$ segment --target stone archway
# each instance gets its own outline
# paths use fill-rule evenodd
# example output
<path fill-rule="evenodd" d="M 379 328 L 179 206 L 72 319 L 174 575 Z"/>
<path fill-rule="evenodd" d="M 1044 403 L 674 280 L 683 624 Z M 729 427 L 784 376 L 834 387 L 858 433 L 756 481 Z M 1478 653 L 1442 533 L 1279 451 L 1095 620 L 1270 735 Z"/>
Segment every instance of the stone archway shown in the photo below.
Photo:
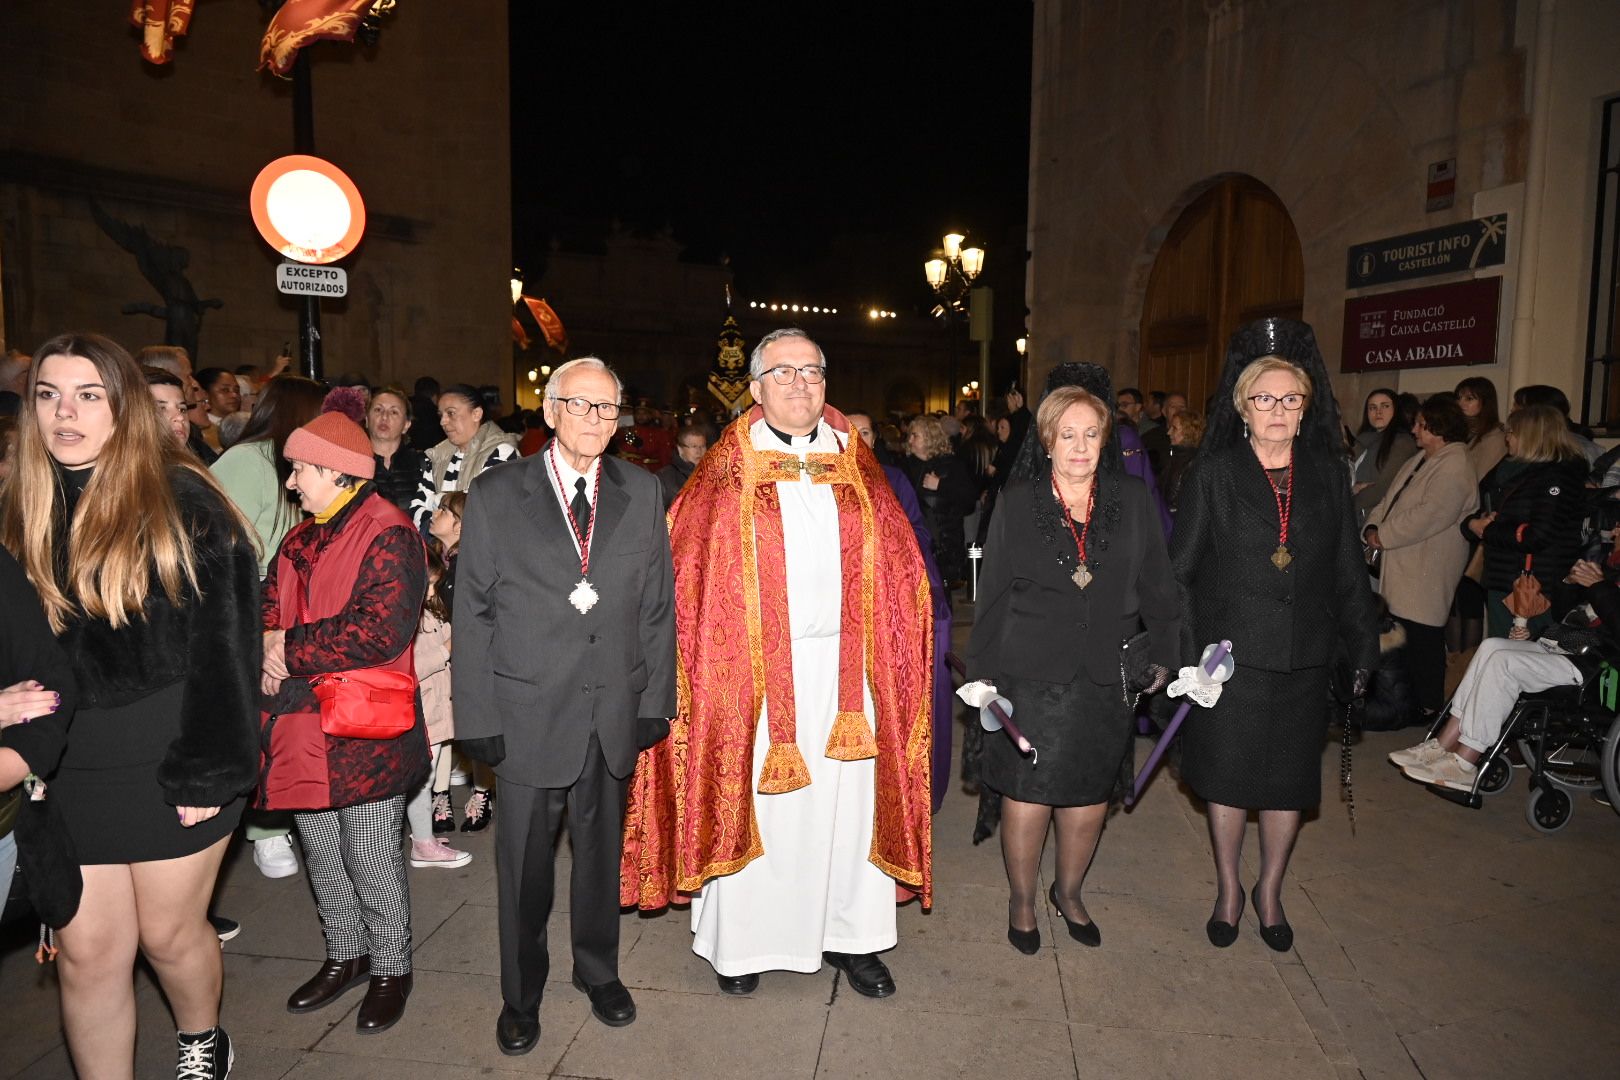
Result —
<path fill-rule="evenodd" d="M 1267 315 L 1300 318 L 1303 308 L 1304 286 L 1301 245 L 1291 217 L 1276 193 L 1250 176 L 1228 176 L 1214 183 L 1183 210 L 1167 233 L 1148 278 L 1140 323 L 1137 383 L 1142 389 L 1185 393 L 1191 407 L 1200 411 L 1217 385 L 1226 342 L 1237 327 Z"/>

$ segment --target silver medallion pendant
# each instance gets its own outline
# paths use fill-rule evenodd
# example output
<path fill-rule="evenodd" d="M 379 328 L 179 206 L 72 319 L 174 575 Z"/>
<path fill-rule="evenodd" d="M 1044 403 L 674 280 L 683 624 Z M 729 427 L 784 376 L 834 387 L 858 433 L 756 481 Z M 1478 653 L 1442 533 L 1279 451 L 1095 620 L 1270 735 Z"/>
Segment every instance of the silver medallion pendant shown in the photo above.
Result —
<path fill-rule="evenodd" d="M 569 602 L 582 614 L 587 613 L 596 603 L 598 599 L 598 594 L 588 580 L 582 579 L 574 588 L 569 596 Z"/>
<path fill-rule="evenodd" d="M 1090 584 L 1093 579 L 1093 575 L 1090 571 L 1086 563 L 1080 562 L 1071 577 L 1077 587 L 1083 590 Z"/>

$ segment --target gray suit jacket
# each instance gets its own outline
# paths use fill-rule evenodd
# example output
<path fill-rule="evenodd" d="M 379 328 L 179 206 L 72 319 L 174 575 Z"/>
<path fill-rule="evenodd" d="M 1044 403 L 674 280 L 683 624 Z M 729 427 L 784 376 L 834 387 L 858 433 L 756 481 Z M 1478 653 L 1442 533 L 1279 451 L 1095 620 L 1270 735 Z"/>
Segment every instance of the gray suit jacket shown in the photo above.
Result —
<path fill-rule="evenodd" d="M 457 737 L 471 739 L 503 735 L 506 757 L 495 770 L 502 779 L 533 787 L 568 788 L 581 773 L 591 731 L 596 732 L 610 772 L 619 779 L 630 775 L 636 759 L 636 718 L 675 715 L 675 626 L 672 559 L 659 482 L 652 474 L 614 458 L 603 457 L 589 577 L 600 599 L 585 615 L 567 601 L 581 574 L 569 524 L 551 484 L 544 454 L 483 472 L 472 485 L 465 511 L 456 575 L 452 645 L 453 697 Z"/>

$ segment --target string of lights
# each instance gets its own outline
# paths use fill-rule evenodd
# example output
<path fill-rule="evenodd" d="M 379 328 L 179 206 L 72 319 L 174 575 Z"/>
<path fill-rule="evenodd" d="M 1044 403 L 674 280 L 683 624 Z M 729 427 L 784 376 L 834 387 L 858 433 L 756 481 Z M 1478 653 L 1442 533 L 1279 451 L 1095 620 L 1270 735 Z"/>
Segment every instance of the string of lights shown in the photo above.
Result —
<path fill-rule="evenodd" d="M 840 310 L 836 307 L 796 303 L 764 301 L 750 301 L 748 305 L 750 309 L 783 313 L 804 314 L 838 315 Z M 869 320 L 898 319 L 898 313 L 891 310 L 875 307 L 866 309 L 865 314 Z"/>

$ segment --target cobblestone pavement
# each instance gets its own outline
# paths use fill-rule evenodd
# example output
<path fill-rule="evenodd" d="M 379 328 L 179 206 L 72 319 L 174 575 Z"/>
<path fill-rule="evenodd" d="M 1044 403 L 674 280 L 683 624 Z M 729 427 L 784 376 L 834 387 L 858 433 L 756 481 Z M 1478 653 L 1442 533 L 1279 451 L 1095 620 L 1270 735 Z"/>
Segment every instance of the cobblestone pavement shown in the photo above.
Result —
<path fill-rule="evenodd" d="M 566 910 L 552 918 L 553 967 L 539 1047 L 525 1058 L 502 1057 L 492 1035 L 500 1004 L 492 836 L 457 836 L 476 856 L 463 870 L 411 870 L 416 975 L 409 1013 L 396 1028 L 376 1036 L 355 1033 L 358 990 L 321 1012 L 293 1017 L 282 1003 L 324 955 L 307 879 L 264 880 L 241 845 L 230 854 L 215 910 L 242 922 L 242 934 L 225 946 L 224 1023 L 237 1044 L 236 1080 L 315 1078 L 458 1080 L 472 1076 L 665 1077 L 1025 1077 L 1460 1078 L 1609 1075 L 1620 1041 L 1611 1008 L 1620 995 L 1620 827 L 1613 811 L 1581 798 L 1570 826 L 1554 837 L 1535 833 L 1524 820 L 1524 773 L 1478 812 L 1444 802 L 1402 778 L 1382 757 L 1419 734 L 1369 734 L 1356 749 L 1357 828 L 1337 799 L 1337 749 L 1323 753 L 1325 804 L 1303 831 L 1283 898 L 1297 937 L 1294 951 L 1276 955 L 1261 943 L 1250 911 L 1235 947 L 1215 951 L 1203 936 L 1214 883 L 1200 806 L 1166 771 L 1135 810 L 1112 817 L 1087 884 L 1087 906 L 1106 936 L 1100 950 L 1071 942 L 1055 914 L 1042 910 L 1043 949 L 1027 958 L 1007 945 L 1005 880 L 996 843 L 969 844 L 975 801 L 954 788 L 935 823 L 935 910 L 900 909 L 900 946 L 887 956 L 900 992 L 877 1002 L 852 994 L 828 968 L 815 975 L 767 973 L 752 998 L 722 997 L 708 966 L 692 954 L 686 912 L 622 918 L 622 979 L 635 991 L 640 1019 L 614 1030 L 591 1018 L 586 999 L 568 985 Z M 6 1004 L 0 1075 L 41 1079 L 73 1076 L 60 1033 L 55 971 L 34 965 L 29 942 L 9 933 L 0 956 L 0 992 Z M 151 977 L 137 975 L 141 1031 L 137 1077 L 173 1075 L 172 1021 Z M 1245 855 L 1252 882 L 1258 853 L 1252 824 Z M 557 872 L 568 874 L 566 842 Z"/>

